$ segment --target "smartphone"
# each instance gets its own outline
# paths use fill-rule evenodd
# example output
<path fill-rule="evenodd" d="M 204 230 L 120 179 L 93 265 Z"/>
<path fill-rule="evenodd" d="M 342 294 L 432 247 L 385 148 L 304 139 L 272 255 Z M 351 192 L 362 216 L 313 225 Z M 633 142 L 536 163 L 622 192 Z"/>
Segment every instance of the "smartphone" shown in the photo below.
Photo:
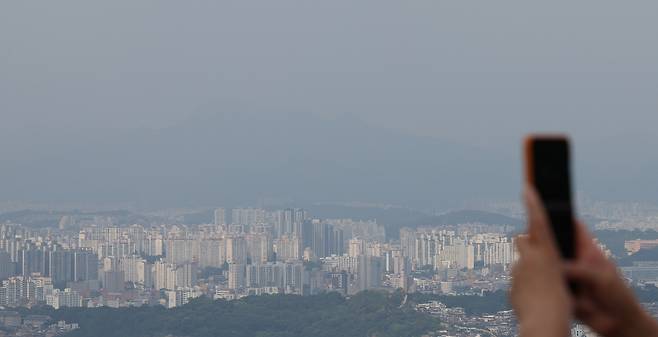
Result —
<path fill-rule="evenodd" d="M 540 135 L 531 135 L 526 138 L 525 145 L 526 178 L 528 183 L 535 187 L 546 209 L 559 250 L 564 259 L 575 259 L 575 227 L 571 188 L 570 163 L 570 147 L 568 138 L 564 136 Z"/>

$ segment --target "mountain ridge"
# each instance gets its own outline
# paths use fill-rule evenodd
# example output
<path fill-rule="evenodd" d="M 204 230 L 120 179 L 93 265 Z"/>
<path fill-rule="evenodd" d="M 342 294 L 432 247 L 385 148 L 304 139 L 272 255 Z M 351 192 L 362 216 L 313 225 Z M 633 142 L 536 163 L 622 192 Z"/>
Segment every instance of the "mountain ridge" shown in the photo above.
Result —
<path fill-rule="evenodd" d="M 411 205 L 417 208 L 443 206 L 447 208 L 473 197 L 498 197 L 512 195 L 515 181 L 507 159 L 486 151 L 433 138 L 406 135 L 371 126 L 353 117 L 324 118 L 308 113 L 280 113 L 265 117 L 246 108 L 229 113 L 204 113 L 170 128 L 132 130 L 110 135 L 100 133 L 83 141 L 64 134 L 30 153 L 29 157 L 7 162 L 0 177 L 0 198 L 30 200 L 37 194 L 44 200 L 130 201 L 141 207 L 210 204 L 232 206 L 253 204 L 260 198 L 276 198 L 300 204 L 331 200 L 347 201 L 364 200 L 371 202 Z"/>

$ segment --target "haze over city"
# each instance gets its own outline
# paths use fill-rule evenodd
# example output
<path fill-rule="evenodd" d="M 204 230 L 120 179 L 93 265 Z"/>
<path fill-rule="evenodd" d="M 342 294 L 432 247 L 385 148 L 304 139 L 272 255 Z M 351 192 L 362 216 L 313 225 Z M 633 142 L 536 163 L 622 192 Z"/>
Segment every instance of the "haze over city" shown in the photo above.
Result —
<path fill-rule="evenodd" d="M 238 205 L 263 199 L 298 202 L 362 202 L 387 203 L 423 209 L 451 209 L 473 200 L 517 200 L 520 183 L 520 138 L 529 131 L 567 131 L 574 140 L 577 190 L 591 199 L 656 201 L 653 179 L 658 163 L 648 152 L 656 145 L 658 46 L 656 34 L 656 3 L 644 2 L 622 7 L 613 1 L 537 4 L 509 2 L 474 3 L 431 1 L 412 3 L 335 1 L 310 5 L 292 1 L 262 2 L 141 2 L 115 1 L 106 4 L 66 1 L 39 5 L 20 2 L 2 3 L 0 14 L 0 103 L 1 199 L 48 202 L 124 202 L 147 206 Z"/>
<path fill-rule="evenodd" d="M 613 337 L 605 331 L 658 331 L 658 157 L 654 155 L 658 142 L 658 2 L 602 0 L 531 2 L 524 1 L 266 1 L 65 1 L 0 3 L 0 337 L 308 337 L 538 337 L 531 330 L 552 337 Z M 541 137 L 538 133 L 564 134 L 569 138 Z M 588 317 L 583 302 L 596 311 Z M 530 137 L 522 158 L 522 140 Z"/>

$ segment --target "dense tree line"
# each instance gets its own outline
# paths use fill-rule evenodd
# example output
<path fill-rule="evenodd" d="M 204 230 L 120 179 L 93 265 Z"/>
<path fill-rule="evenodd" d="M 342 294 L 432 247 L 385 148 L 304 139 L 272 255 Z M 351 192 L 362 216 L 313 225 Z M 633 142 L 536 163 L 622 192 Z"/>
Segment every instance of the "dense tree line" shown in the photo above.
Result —
<path fill-rule="evenodd" d="M 456 296 L 414 293 L 409 295 L 405 305 L 401 305 L 404 295 L 399 292 L 392 294 L 381 292 L 363 292 L 347 299 L 336 293 L 330 293 L 306 297 L 290 295 L 253 296 L 234 301 L 214 300 L 199 298 L 184 306 L 172 309 L 166 309 L 160 306 L 135 308 L 64 308 L 57 310 L 47 307 L 17 309 L 22 315 L 33 314 L 46 314 L 57 320 L 79 323 L 80 329 L 66 335 L 72 337 L 86 336 L 109 337 L 119 336 L 126 337 L 208 337 L 212 336 L 231 337 L 331 337 L 335 336 L 356 337 L 406 337 L 419 336 L 440 328 L 440 322 L 436 319 L 413 310 L 413 305 L 436 300 L 450 307 L 462 307 L 468 315 L 480 315 L 511 309 L 507 292 L 501 290 L 477 296 Z M 633 289 L 641 302 L 658 302 L 658 288 L 651 286 Z"/>
<path fill-rule="evenodd" d="M 32 310 L 51 315 L 54 319 L 79 323 L 80 329 L 66 335 L 72 337 L 85 336 L 108 337 L 156 337 L 165 336 L 208 337 L 212 336 L 241 337 L 332 337 L 336 336 L 353 337 L 375 336 L 379 337 L 420 336 L 439 327 L 439 323 L 436 319 L 415 311 L 410 305 L 400 307 L 403 297 L 401 293 L 364 292 L 346 299 L 335 293 L 304 297 L 289 295 L 256 296 L 234 301 L 212 300 L 205 298 L 197 299 L 186 305 L 168 310 L 162 307 L 122 308 L 118 309 L 104 308 L 85 309 L 81 308 L 66 308 L 55 311 L 43 308 Z"/>
<path fill-rule="evenodd" d="M 658 232 L 652 229 L 646 230 L 641 230 L 636 229 L 632 230 L 598 230 L 594 232 L 594 236 L 601 242 L 607 246 L 616 257 L 621 258 L 627 255 L 624 246 L 625 241 L 629 240 L 642 239 L 651 240 L 658 239 Z"/>
<path fill-rule="evenodd" d="M 658 261 L 658 248 L 652 248 L 650 249 L 643 249 L 632 255 L 628 256 L 624 256 L 617 259 L 617 266 L 632 266 L 636 262 Z"/>

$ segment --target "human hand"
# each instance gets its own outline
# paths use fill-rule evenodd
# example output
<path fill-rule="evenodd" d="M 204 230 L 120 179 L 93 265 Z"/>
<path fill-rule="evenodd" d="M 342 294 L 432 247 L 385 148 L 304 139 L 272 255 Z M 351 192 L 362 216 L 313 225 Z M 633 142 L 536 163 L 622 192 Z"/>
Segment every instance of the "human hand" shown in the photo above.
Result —
<path fill-rule="evenodd" d="M 549 220 L 536 192 L 532 188 L 527 188 L 524 195 L 528 216 L 528 234 L 516 237 L 516 243 L 519 254 L 519 258 L 512 271 L 512 280 L 511 301 L 520 323 L 520 337 L 560 337 L 569 336 L 572 304 L 563 273 L 562 261 L 556 245 L 553 233 L 550 228 Z"/>
<path fill-rule="evenodd" d="M 594 242 L 588 232 L 584 224 L 578 222 L 576 233 L 576 260 L 565 263 L 565 274 L 568 279 L 578 285 L 577 290 L 574 294 L 574 310 L 576 317 L 599 334 L 605 337 L 658 336 L 658 324 L 642 308 L 636 299 L 632 291 L 627 285 L 619 273 L 614 263 L 608 259 Z"/>

